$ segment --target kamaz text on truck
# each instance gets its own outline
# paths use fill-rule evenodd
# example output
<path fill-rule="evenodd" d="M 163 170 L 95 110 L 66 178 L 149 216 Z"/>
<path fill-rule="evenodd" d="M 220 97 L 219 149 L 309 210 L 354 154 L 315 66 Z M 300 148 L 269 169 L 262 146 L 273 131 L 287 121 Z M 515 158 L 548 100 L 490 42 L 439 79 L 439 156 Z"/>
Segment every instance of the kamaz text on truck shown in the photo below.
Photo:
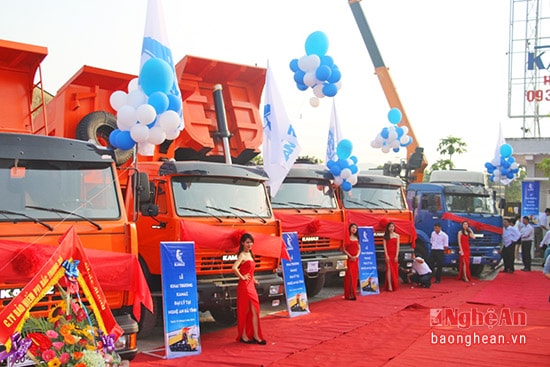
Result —
<path fill-rule="evenodd" d="M 470 267 L 473 275 L 480 275 L 485 265 L 495 267 L 501 261 L 500 250 L 503 221 L 496 208 L 493 194 L 486 187 L 483 172 L 453 171 L 433 171 L 430 178 L 430 182 L 410 184 L 407 189 L 407 199 L 415 214 L 415 223 L 418 237 L 417 246 L 430 250 L 430 235 L 436 222 L 441 223 L 442 229 L 449 236 L 449 248 L 444 255 L 444 266 L 453 267 L 458 267 L 458 250 L 457 235 L 463 221 L 468 221 L 470 226 L 476 234 L 476 238 L 470 241 L 470 250 L 471 256 Z"/>

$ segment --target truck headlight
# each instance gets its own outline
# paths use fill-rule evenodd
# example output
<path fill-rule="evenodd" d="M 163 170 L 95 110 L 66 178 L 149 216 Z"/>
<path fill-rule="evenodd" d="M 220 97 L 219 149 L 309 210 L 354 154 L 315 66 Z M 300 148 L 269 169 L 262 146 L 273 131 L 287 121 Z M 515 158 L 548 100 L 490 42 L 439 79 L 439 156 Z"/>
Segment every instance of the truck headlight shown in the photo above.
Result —
<path fill-rule="evenodd" d="M 337 260 L 336 265 L 336 269 L 345 269 L 346 267 L 346 261 L 344 260 Z"/>

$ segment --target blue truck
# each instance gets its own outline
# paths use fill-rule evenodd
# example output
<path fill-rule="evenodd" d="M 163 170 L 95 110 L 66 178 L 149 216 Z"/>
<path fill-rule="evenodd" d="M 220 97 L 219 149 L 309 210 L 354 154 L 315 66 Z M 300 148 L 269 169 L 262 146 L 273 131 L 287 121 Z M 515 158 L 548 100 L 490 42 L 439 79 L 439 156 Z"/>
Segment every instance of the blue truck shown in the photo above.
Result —
<path fill-rule="evenodd" d="M 487 188 L 484 173 L 459 170 L 443 170 L 432 172 L 429 182 L 409 184 L 407 188 L 407 200 L 414 213 L 415 227 L 417 231 L 416 251 L 425 252 L 424 257 L 430 253 L 430 236 L 433 230 L 434 223 L 441 222 L 442 230 L 449 235 L 449 248 L 444 255 L 444 267 L 458 267 L 458 248 L 457 237 L 462 221 L 468 221 L 475 234 L 475 239 L 470 240 L 471 250 L 470 268 L 472 275 L 480 275 L 486 265 L 495 268 L 501 260 L 500 247 L 502 240 L 502 233 L 503 219 L 495 206 L 495 195 Z"/>

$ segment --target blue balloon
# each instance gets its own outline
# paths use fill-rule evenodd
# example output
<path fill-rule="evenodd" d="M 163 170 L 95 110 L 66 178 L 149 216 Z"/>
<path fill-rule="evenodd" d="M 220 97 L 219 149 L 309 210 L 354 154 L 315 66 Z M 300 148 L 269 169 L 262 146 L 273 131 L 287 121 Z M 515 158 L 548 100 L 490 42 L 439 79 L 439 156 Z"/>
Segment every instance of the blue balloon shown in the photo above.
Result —
<path fill-rule="evenodd" d="M 300 70 L 295 71 L 294 76 L 294 81 L 297 83 L 301 84 L 305 84 L 304 81 L 305 72 L 299 69 Z"/>
<path fill-rule="evenodd" d="M 346 191 L 350 191 L 352 188 L 352 187 L 351 183 L 346 180 L 344 180 L 341 185 L 342 190 Z"/>
<path fill-rule="evenodd" d="M 110 145 L 116 148 L 117 148 L 116 141 L 116 139 L 117 135 L 122 131 L 119 129 L 115 129 L 110 133 L 109 137 L 109 141 Z"/>
<path fill-rule="evenodd" d="M 515 175 L 514 173 L 510 171 L 507 175 L 507 178 L 510 179 L 514 179 Z"/>
<path fill-rule="evenodd" d="M 327 55 L 325 55 L 320 58 L 321 60 L 320 66 L 321 65 L 325 65 L 331 67 L 331 70 L 334 63 L 334 61 L 332 57 Z"/>
<path fill-rule="evenodd" d="M 382 138 L 387 139 L 389 136 L 389 129 L 386 127 L 384 127 L 381 132 L 381 134 L 380 132 Z"/>
<path fill-rule="evenodd" d="M 305 45 L 306 54 L 309 55 L 315 54 L 320 57 L 326 54 L 328 50 L 329 44 L 328 38 L 325 33 L 319 31 L 315 31 L 308 36 L 306 40 Z"/>
<path fill-rule="evenodd" d="M 135 141 L 132 139 L 129 131 L 121 131 L 116 137 L 116 143 L 115 147 L 116 147 L 123 150 L 127 150 L 132 149 L 135 145 Z"/>
<path fill-rule="evenodd" d="M 333 65 L 332 67 L 332 71 L 330 77 L 326 80 L 330 83 L 337 83 L 341 78 L 341 73 L 336 65 Z"/>
<path fill-rule="evenodd" d="M 405 147 L 406 147 L 412 143 L 412 137 L 409 136 L 409 140 L 405 143 L 404 144 L 400 144 L 400 146 Z"/>
<path fill-rule="evenodd" d="M 350 156 L 349 159 L 351 159 L 354 164 L 357 164 L 358 160 L 356 156 Z"/>
<path fill-rule="evenodd" d="M 333 176 L 337 176 L 340 175 L 341 171 L 341 169 L 338 164 L 334 164 L 330 169 L 331 174 L 333 174 Z"/>
<path fill-rule="evenodd" d="M 397 135 L 398 139 L 402 137 L 404 133 L 404 131 L 402 127 L 397 127 L 395 128 Z"/>
<path fill-rule="evenodd" d="M 139 74 L 139 82 L 144 92 L 148 96 L 155 92 L 159 92 L 168 93 L 174 82 L 174 73 L 172 67 L 165 61 L 159 58 L 151 58 L 144 63 Z"/>
<path fill-rule="evenodd" d="M 490 162 L 486 162 L 485 164 L 485 168 L 488 169 L 492 169 L 490 168 L 494 169 L 496 167 Z"/>
<path fill-rule="evenodd" d="M 349 166 L 351 173 L 354 174 L 358 173 L 359 170 L 357 165 L 355 164 Z"/>
<path fill-rule="evenodd" d="M 297 87 L 297 89 L 301 90 L 299 91 L 304 91 L 308 89 L 309 87 L 306 85 L 302 83 L 297 83 L 296 85 Z"/>
<path fill-rule="evenodd" d="M 333 165 L 334 167 L 335 162 L 336 161 L 334 161 L 331 159 L 327 161 L 326 166 L 330 169 Z"/>
<path fill-rule="evenodd" d="M 505 143 L 506 144 L 502 144 L 500 148 L 500 153 L 502 157 L 508 157 L 511 155 L 512 155 L 513 150 L 511 146 L 510 145 Z"/>
<path fill-rule="evenodd" d="M 325 65 L 321 65 L 317 68 L 316 73 L 316 78 L 320 81 L 325 81 L 331 76 L 332 70 L 329 66 Z"/>
<path fill-rule="evenodd" d="M 400 149 L 401 148 L 397 147 L 392 149 L 394 153 L 395 152 L 396 153 L 400 151 Z"/>
<path fill-rule="evenodd" d="M 400 121 L 401 123 L 402 115 L 401 111 L 397 108 L 391 108 L 389 112 L 388 113 L 388 120 L 393 124 L 398 124 Z"/>
<path fill-rule="evenodd" d="M 148 98 L 148 104 L 154 107 L 155 110 L 157 114 L 160 114 L 164 112 L 168 109 L 169 105 L 169 98 L 166 93 L 160 92 L 153 92 Z"/>
<path fill-rule="evenodd" d="M 349 165 L 347 161 L 347 159 L 338 159 L 337 164 L 340 169 L 344 169 L 349 167 Z"/>
<path fill-rule="evenodd" d="M 329 97 L 333 97 L 337 94 L 338 90 L 336 84 L 330 83 L 325 83 L 323 86 L 322 91 L 325 96 Z"/>
<path fill-rule="evenodd" d="M 340 140 L 337 146 L 337 156 L 342 160 L 346 160 L 346 167 L 347 165 L 347 159 L 351 154 L 353 147 L 352 143 L 350 140 L 346 139 L 341 139 L 343 140 Z"/>
<path fill-rule="evenodd" d="M 294 58 L 296 59 L 292 59 L 289 65 L 291 70 L 294 72 L 298 71 L 299 70 L 298 59 Z"/>
<path fill-rule="evenodd" d="M 174 111 L 179 113 L 181 116 L 182 106 L 182 101 L 181 97 L 175 95 L 170 93 L 168 96 L 169 102 L 168 106 L 168 110 Z"/>

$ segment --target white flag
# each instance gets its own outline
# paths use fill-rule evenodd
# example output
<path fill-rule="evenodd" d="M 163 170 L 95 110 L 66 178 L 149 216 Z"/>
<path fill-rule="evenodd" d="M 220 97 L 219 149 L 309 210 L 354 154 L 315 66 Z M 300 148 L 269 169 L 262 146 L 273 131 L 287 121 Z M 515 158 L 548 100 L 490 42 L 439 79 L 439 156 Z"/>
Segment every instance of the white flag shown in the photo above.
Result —
<path fill-rule="evenodd" d="M 181 95 L 178 84 L 177 77 L 175 71 L 173 56 L 169 45 L 167 33 L 164 27 L 165 23 L 163 9 L 161 0 L 148 0 L 145 28 L 142 49 L 140 69 L 146 61 L 152 58 L 160 58 L 169 64 L 172 68 L 174 75 L 174 81 L 169 93 L 181 99 Z"/>
<path fill-rule="evenodd" d="M 263 148 L 264 168 L 269 177 L 268 184 L 270 186 L 271 196 L 275 196 L 281 185 L 298 156 L 301 150 L 296 135 L 295 131 L 286 113 L 273 76 L 271 70 L 268 65 L 266 78 L 265 95 L 263 137 Z"/>
<path fill-rule="evenodd" d="M 329 127 L 325 165 L 330 160 L 336 157 L 337 151 L 337 146 L 342 136 L 339 124 L 338 123 L 334 98 L 333 99 L 333 103 L 332 107 L 330 123 Z"/>

